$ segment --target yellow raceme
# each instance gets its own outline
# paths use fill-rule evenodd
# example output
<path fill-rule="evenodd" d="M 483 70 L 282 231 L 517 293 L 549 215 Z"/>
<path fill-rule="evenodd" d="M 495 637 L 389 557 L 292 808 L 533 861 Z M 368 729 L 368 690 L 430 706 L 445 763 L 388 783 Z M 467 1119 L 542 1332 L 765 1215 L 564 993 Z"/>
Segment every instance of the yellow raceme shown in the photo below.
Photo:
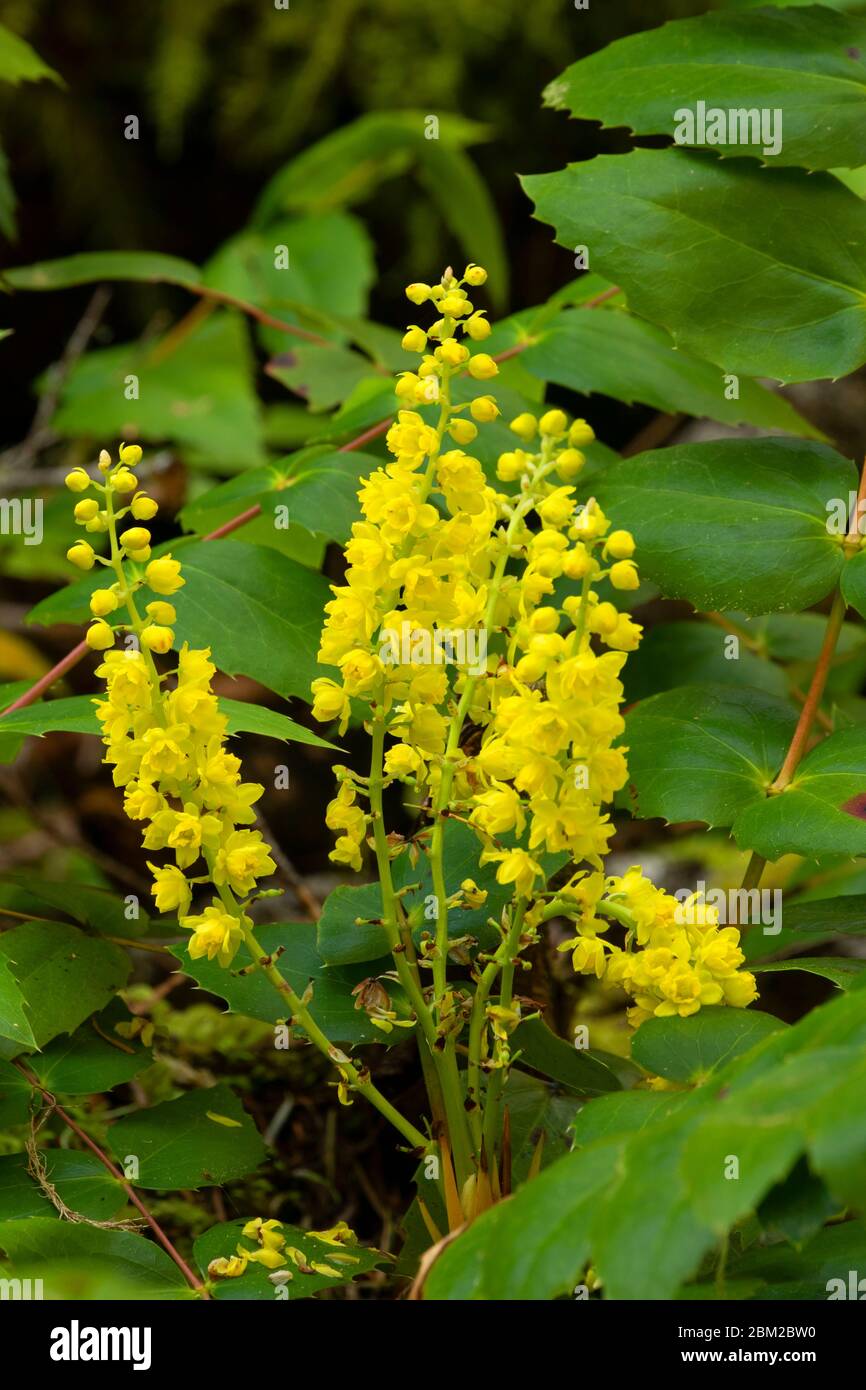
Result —
<path fill-rule="evenodd" d="M 470 450 L 476 431 L 466 431 L 467 406 L 451 401 L 455 376 L 486 383 L 499 371 L 494 358 L 475 350 L 465 286 L 483 284 L 481 267 L 469 267 L 460 282 L 448 271 L 439 286 L 409 285 L 406 297 L 440 316 L 428 329 L 411 324 L 402 345 L 423 360 L 397 381 L 398 414 L 385 440 L 392 460 L 363 480 L 358 494 L 363 518 L 352 527 L 344 582 L 333 586 L 318 656 L 325 673 L 313 683 L 314 716 L 347 727 L 352 700 L 366 709 L 369 722 L 385 718 L 384 786 L 395 780 L 415 789 L 414 804 L 435 801 L 447 766 L 447 813 L 469 823 L 479 836 L 482 863 L 494 863 L 497 879 L 526 903 L 530 930 L 542 919 L 547 898 L 543 857 L 566 852 L 574 865 L 588 864 L 556 898 L 577 913 L 579 937 L 570 944 L 576 970 L 594 974 L 631 995 L 634 1023 L 651 1014 L 688 1016 L 706 1003 L 745 1006 L 755 995 L 754 978 L 740 969 L 739 932 L 706 922 L 702 931 L 670 926 L 670 898 L 649 884 L 652 918 L 620 948 L 602 936 L 613 924 L 594 910 L 606 894 L 628 910 L 629 893 L 601 873 L 614 828 L 606 808 L 627 779 L 626 749 L 617 744 L 623 732 L 621 668 L 640 640 L 642 628 L 596 590 L 604 578 L 614 591 L 634 590 L 640 582 L 630 532 L 615 529 L 593 498 L 580 503 L 574 485 L 594 436 L 590 426 L 557 408 L 517 416 L 510 424 L 519 446 L 500 455 L 495 486 Z M 358 871 L 372 824 L 366 780 L 339 768 L 340 789 L 328 812 L 328 825 L 338 835 L 332 859 Z M 484 393 L 467 408 L 481 430 L 499 414 L 494 397 Z M 457 701 L 478 734 L 465 748 L 453 737 Z M 441 634 L 464 634 L 440 662 Z M 598 892 L 585 923 L 586 881 Z"/>
<path fill-rule="evenodd" d="M 226 748 L 227 724 L 211 686 L 215 670 L 209 649 L 195 650 L 183 644 L 174 668 L 160 675 L 152 654 L 167 655 L 174 645 L 175 608 L 162 597 L 148 601 L 141 619 L 135 599 L 143 592 L 172 596 L 184 585 L 180 563 L 169 556 L 148 560 L 150 535 L 143 527 L 129 527 L 118 536 L 117 525 L 129 512 L 138 519 L 154 516 L 157 504 L 127 506 L 121 499 L 138 485 L 128 467 L 141 459 L 139 446 L 124 446 L 116 466 L 104 450 L 100 457 L 101 483 L 79 468 L 66 481 L 72 491 L 80 493 L 91 487 L 99 496 L 98 511 L 106 516 L 112 553 L 107 561 L 89 551 L 89 564 L 82 566 L 82 541 L 70 548 L 69 558 L 81 567 L 92 568 L 98 561 L 113 572 L 113 584 L 94 592 L 90 604 L 94 619 L 86 635 L 89 646 L 105 654 L 96 674 L 105 679 L 106 697 L 94 701 L 115 785 L 124 788 L 124 809 L 130 818 L 144 823 L 143 844 L 150 851 L 167 853 L 168 863 L 150 863 L 157 910 L 174 914 L 191 933 L 189 952 L 193 958 L 206 956 L 228 966 L 236 954 L 247 918 L 238 904 L 253 895 L 258 880 L 274 872 L 275 864 L 259 831 L 250 827 L 262 786 L 241 780 L 240 761 Z M 218 893 L 200 913 L 190 914 L 194 887 L 210 881 Z M 131 621 L 112 625 L 108 620 L 125 608 Z M 89 518 L 92 508 L 75 507 L 76 520 Z M 124 635 L 128 644 L 121 650 L 115 644 Z"/>

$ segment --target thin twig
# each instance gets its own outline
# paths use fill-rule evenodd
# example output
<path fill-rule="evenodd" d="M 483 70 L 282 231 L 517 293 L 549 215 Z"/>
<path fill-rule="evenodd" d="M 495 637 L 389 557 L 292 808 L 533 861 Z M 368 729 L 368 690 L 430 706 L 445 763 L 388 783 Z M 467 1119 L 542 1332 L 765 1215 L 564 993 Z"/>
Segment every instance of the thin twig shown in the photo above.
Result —
<path fill-rule="evenodd" d="M 183 1258 L 123 1174 L 99 1146 L 71 1117 L 57 1102 L 52 1093 L 18 1060 L 13 1060 L 12 1064 L 22 1075 L 31 1087 L 39 1091 L 58 1116 L 95 1155 L 104 1166 L 118 1182 L 129 1199 L 138 1209 L 163 1247 L 180 1270 L 191 1287 L 205 1299 L 210 1296 L 205 1286 Z"/>

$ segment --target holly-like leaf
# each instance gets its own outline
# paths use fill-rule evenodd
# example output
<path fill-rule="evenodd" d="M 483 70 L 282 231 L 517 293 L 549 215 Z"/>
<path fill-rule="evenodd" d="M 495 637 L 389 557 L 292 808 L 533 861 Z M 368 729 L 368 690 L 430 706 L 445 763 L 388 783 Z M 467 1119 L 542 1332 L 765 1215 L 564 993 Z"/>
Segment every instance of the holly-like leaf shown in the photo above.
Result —
<path fill-rule="evenodd" d="M 706 1006 L 691 1018 L 654 1018 L 646 1020 L 638 1029 L 632 1041 L 632 1057 L 650 1072 L 670 1080 L 697 1084 L 705 1080 L 710 1073 L 753 1047 L 765 1038 L 785 1028 L 785 1024 L 773 1016 L 753 1009 L 738 1009 L 725 1006 Z"/>
<path fill-rule="evenodd" d="M 114 1031 L 114 1024 L 129 1018 L 128 1011 L 117 1000 L 98 1018 L 89 1020 L 69 1036 L 55 1038 L 44 1050 L 28 1059 L 28 1067 L 51 1093 L 71 1095 L 86 1095 L 107 1091 L 130 1080 L 153 1062 L 152 1053 L 137 1041 L 122 1037 Z"/>
<path fill-rule="evenodd" d="M 697 820 L 713 825 L 731 825 L 743 809 L 765 800 L 767 790 L 780 768 L 796 724 L 796 714 L 789 704 L 758 691 L 683 685 L 643 701 L 627 715 L 624 742 L 628 749 L 629 778 L 628 795 L 633 808 L 643 819 L 659 816 L 670 822 Z"/>
<path fill-rule="evenodd" d="M 108 1135 L 109 1148 L 125 1171 L 129 1171 L 129 1158 L 137 1159 L 137 1175 L 132 1181 L 139 1187 L 164 1190 L 217 1186 L 241 1177 L 255 1170 L 265 1158 L 265 1146 L 253 1123 L 230 1088 L 221 1083 L 216 1086 L 187 1093 L 179 1098 L 124 1117 L 113 1124 Z"/>
<path fill-rule="evenodd" d="M 734 823 L 734 834 L 739 847 L 750 849 L 773 861 L 788 852 L 815 857 L 866 854 L 866 750 L 861 730 L 853 729 L 831 735 L 810 751 L 799 765 L 790 783 L 780 795 L 758 798 L 742 808 Z"/>
<path fill-rule="evenodd" d="M 0 952 L 20 987 L 36 1046 L 41 1047 L 58 1035 L 71 1032 L 91 1014 L 102 1009 L 125 983 L 129 973 L 129 960 L 124 952 L 106 940 L 85 935 L 75 927 L 53 922 L 26 922 L 0 935 Z M 34 1045 L 22 1040 L 22 1046 Z"/>
<path fill-rule="evenodd" d="M 311 681 L 323 672 L 315 661 L 328 591 L 324 578 L 272 550 L 223 539 L 217 542 L 192 544 L 183 551 L 184 586 L 173 598 L 178 616 L 175 630 L 179 641 L 186 640 L 194 647 L 210 646 L 215 661 L 226 674 L 245 674 L 285 696 L 298 695 L 309 701 Z M 219 624 L 213 622 L 214 613 L 219 613 Z"/>
<path fill-rule="evenodd" d="M 640 134 L 670 134 L 683 144 L 712 147 L 718 154 L 769 157 L 774 165 L 799 165 L 813 170 L 855 166 L 862 161 L 862 125 L 866 115 L 866 25 L 861 18 L 840 15 L 819 6 L 785 11 L 772 8 L 749 14 L 711 13 L 628 35 L 572 65 L 545 90 L 545 104 L 582 118 L 602 121 L 605 126 L 627 126 Z M 684 111 L 694 114 L 700 102 L 706 112 L 721 107 L 725 123 L 718 131 L 683 122 Z M 761 128 L 761 112 L 770 114 L 770 125 Z"/>
<path fill-rule="evenodd" d="M 643 454 L 611 467 L 593 486 L 599 501 L 618 526 L 633 530 L 637 544 L 636 557 L 643 577 L 658 584 L 666 598 L 685 598 L 701 609 L 736 608 L 747 614 L 800 610 L 825 597 L 839 578 L 845 562 L 840 537 L 827 528 L 832 505 L 856 490 L 856 473 L 851 462 L 822 445 L 804 441 L 755 439 L 688 444 Z"/>
<path fill-rule="evenodd" d="M 586 394 L 596 392 L 630 404 L 638 402 L 663 412 L 681 412 L 731 424 L 750 423 L 768 429 L 777 429 L 813 437 L 818 432 L 782 397 L 746 378 L 740 381 L 737 398 L 729 399 L 723 374 L 718 367 L 690 353 L 676 349 L 669 335 L 662 329 L 619 309 L 596 312 L 568 309 L 532 337 L 532 345 L 521 352 L 520 365 L 538 378 Z"/>
<path fill-rule="evenodd" d="M 589 1096 L 619 1090 L 621 1084 L 615 1073 L 599 1058 L 588 1050 L 576 1048 L 552 1032 L 540 1017 L 522 1022 L 512 1036 L 512 1053 L 519 1053 L 518 1064 L 539 1072 L 580 1095 Z"/>
<path fill-rule="evenodd" d="M 866 967 L 866 961 L 857 958 L 835 957 L 805 957 L 756 964 L 751 967 L 754 973 L 776 973 L 798 970 L 825 978 L 842 989 L 848 989 L 859 979 Z"/>
<path fill-rule="evenodd" d="M 61 1280 L 73 1273 L 77 1276 L 75 1287 L 79 1289 L 87 1284 L 87 1277 L 94 1279 L 99 1290 L 92 1296 L 105 1298 L 108 1290 L 114 1290 L 113 1297 L 158 1300 L 196 1297 L 177 1266 L 158 1245 L 142 1236 L 124 1231 L 100 1229 L 83 1223 L 59 1222 L 49 1216 L 0 1223 L 0 1250 L 5 1252 L 12 1264 L 13 1273 L 41 1276 L 48 1282 L 55 1276 Z M 57 1284 L 48 1285 L 56 1290 Z"/>
<path fill-rule="evenodd" d="M 245 325 L 237 313 L 220 312 L 213 315 L 169 353 L 161 355 L 152 342 L 134 342 L 98 349 L 81 358 L 66 377 L 58 409 L 52 419 L 52 428 L 65 438 L 89 437 L 100 441 L 112 436 L 154 443 L 173 440 L 226 472 L 261 463 L 263 456 L 260 410 L 253 386 L 253 362 Z"/>
<path fill-rule="evenodd" d="M 311 923 L 266 923 L 257 929 L 257 941 L 269 955 L 279 951 L 279 969 L 296 993 L 302 997 L 310 983 L 314 987 L 310 1008 L 313 1018 L 332 1041 L 353 1045 L 376 1042 L 391 1045 L 403 1041 L 410 1030 L 396 1027 L 389 1034 L 373 1024 L 363 1008 L 358 1008 L 351 990 L 369 976 L 392 971 L 391 958 L 363 966 L 325 966 L 316 946 L 316 925 Z M 197 981 L 200 986 L 226 1001 L 232 1011 L 271 1023 L 287 1020 L 286 1002 L 262 972 L 249 969 L 252 958 L 244 945 L 229 970 L 205 958 L 191 960 L 185 946 L 172 948 L 173 954 L 181 961 L 184 972 Z M 397 1015 L 405 1020 L 410 1014 L 401 988 L 388 979 L 383 983 Z"/>
<path fill-rule="evenodd" d="M 49 291 L 102 281 L 139 281 L 149 283 L 161 282 L 187 286 L 201 283 L 200 269 L 188 261 L 158 253 L 142 252 L 105 251 L 82 254 L 26 266 L 13 267 L 3 271 L 3 278 L 14 290 Z"/>
<path fill-rule="evenodd" d="M 753 159 L 719 160 L 713 155 L 673 150 L 634 150 L 626 155 L 601 156 L 556 172 L 522 179 L 540 220 L 554 226 L 558 243 L 569 248 L 591 246 L 593 268 L 625 290 L 631 310 L 670 331 L 676 343 L 730 373 L 792 381 L 844 376 L 866 361 L 866 267 L 851 254 L 866 235 L 866 205 L 831 175 L 791 169 L 762 169 Z M 774 217 L 763 215 L 771 203 Z"/>
<path fill-rule="evenodd" d="M 127 1205 L 127 1198 L 119 1183 L 96 1157 L 90 1153 L 52 1149 L 41 1152 L 46 1168 L 46 1178 L 66 1206 L 79 1215 L 95 1221 L 112 1219 Z M 38 1217 L 59 1219 L 59 1214 L 28 1170 L 26 1155 L 11 1154 L 0 1158 L 0 1222 Z"/>
<path fill-rule="evenodd" d="M 350 1242 L 335 1243 L 320 1238 L 314 1233 L 285 1223 L 279 1232 L 284 1238 L 286 1248 L 290 1247 L 300 1254 L 299 1264 L 286 1254 L 283 1265 L 273 1272 L 257 1262 L 248 1263 L 243 1275 L 214 1280 L 211 1296 L 220 1300 L 240 1301 L 308 1298 L 326 1289 L 342 1287 L 386 1262 L 389 1258 L 378 1251 Z M 255 1240 L 242 1234 L 246 1220 L 242 1218 L 213 1226 L 196 1240 L 194 1248 L 195 1259 L 205 1279 L 210 1261 L 235 1255 L 238 1246 L 252 1252 L 258 1249 Z"/>

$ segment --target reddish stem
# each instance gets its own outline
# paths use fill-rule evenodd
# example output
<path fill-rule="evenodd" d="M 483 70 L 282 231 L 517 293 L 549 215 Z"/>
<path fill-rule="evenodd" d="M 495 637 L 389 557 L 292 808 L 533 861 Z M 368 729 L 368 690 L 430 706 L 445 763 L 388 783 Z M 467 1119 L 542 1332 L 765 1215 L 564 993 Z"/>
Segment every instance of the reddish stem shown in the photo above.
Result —
<path fill-rule="evenodd" d="M 24 1077 L 31 1086 L 41 1092 L 56 1113 L 63 1121 L 95 1155 L 104 1166 L 119 1183 L 130 1201 L 141 1213 L 163 1247 L 180 1270 L 191 1287 L 206 1298 L 210 1297 L 205 1286 L 186 1262 L 118 1168 L 96 1143 L 68 1114 L 56 1101 L 52 1093 L 39 1082 L 21 1062 L 14 1060 L 12 1064 Z"/>

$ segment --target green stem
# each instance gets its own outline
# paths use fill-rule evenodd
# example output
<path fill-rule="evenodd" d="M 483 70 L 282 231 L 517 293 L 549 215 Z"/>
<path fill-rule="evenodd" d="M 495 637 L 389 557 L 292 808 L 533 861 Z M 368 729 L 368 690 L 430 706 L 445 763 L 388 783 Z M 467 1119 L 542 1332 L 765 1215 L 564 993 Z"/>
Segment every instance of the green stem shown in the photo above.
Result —
<path fill-rule="evenodd" d="M 258 943 L 252 928 L 245 924 L 239 914 L 237 904 L 230 900 L 230 895 L 219 890 L 225 904 L 240 920 L 244 938 L 253 959 L 287 1004 L 292 1023 L 301 1026 L 311 1041 L 346 1077 L 351 1087 L 362 1095 L 398 1130 L 414 1149 L 427 1150 L 430 1141 L 396 1109 L 369 1079 L 338 1051 L 314 1020 L 308 1009 Z"/>

